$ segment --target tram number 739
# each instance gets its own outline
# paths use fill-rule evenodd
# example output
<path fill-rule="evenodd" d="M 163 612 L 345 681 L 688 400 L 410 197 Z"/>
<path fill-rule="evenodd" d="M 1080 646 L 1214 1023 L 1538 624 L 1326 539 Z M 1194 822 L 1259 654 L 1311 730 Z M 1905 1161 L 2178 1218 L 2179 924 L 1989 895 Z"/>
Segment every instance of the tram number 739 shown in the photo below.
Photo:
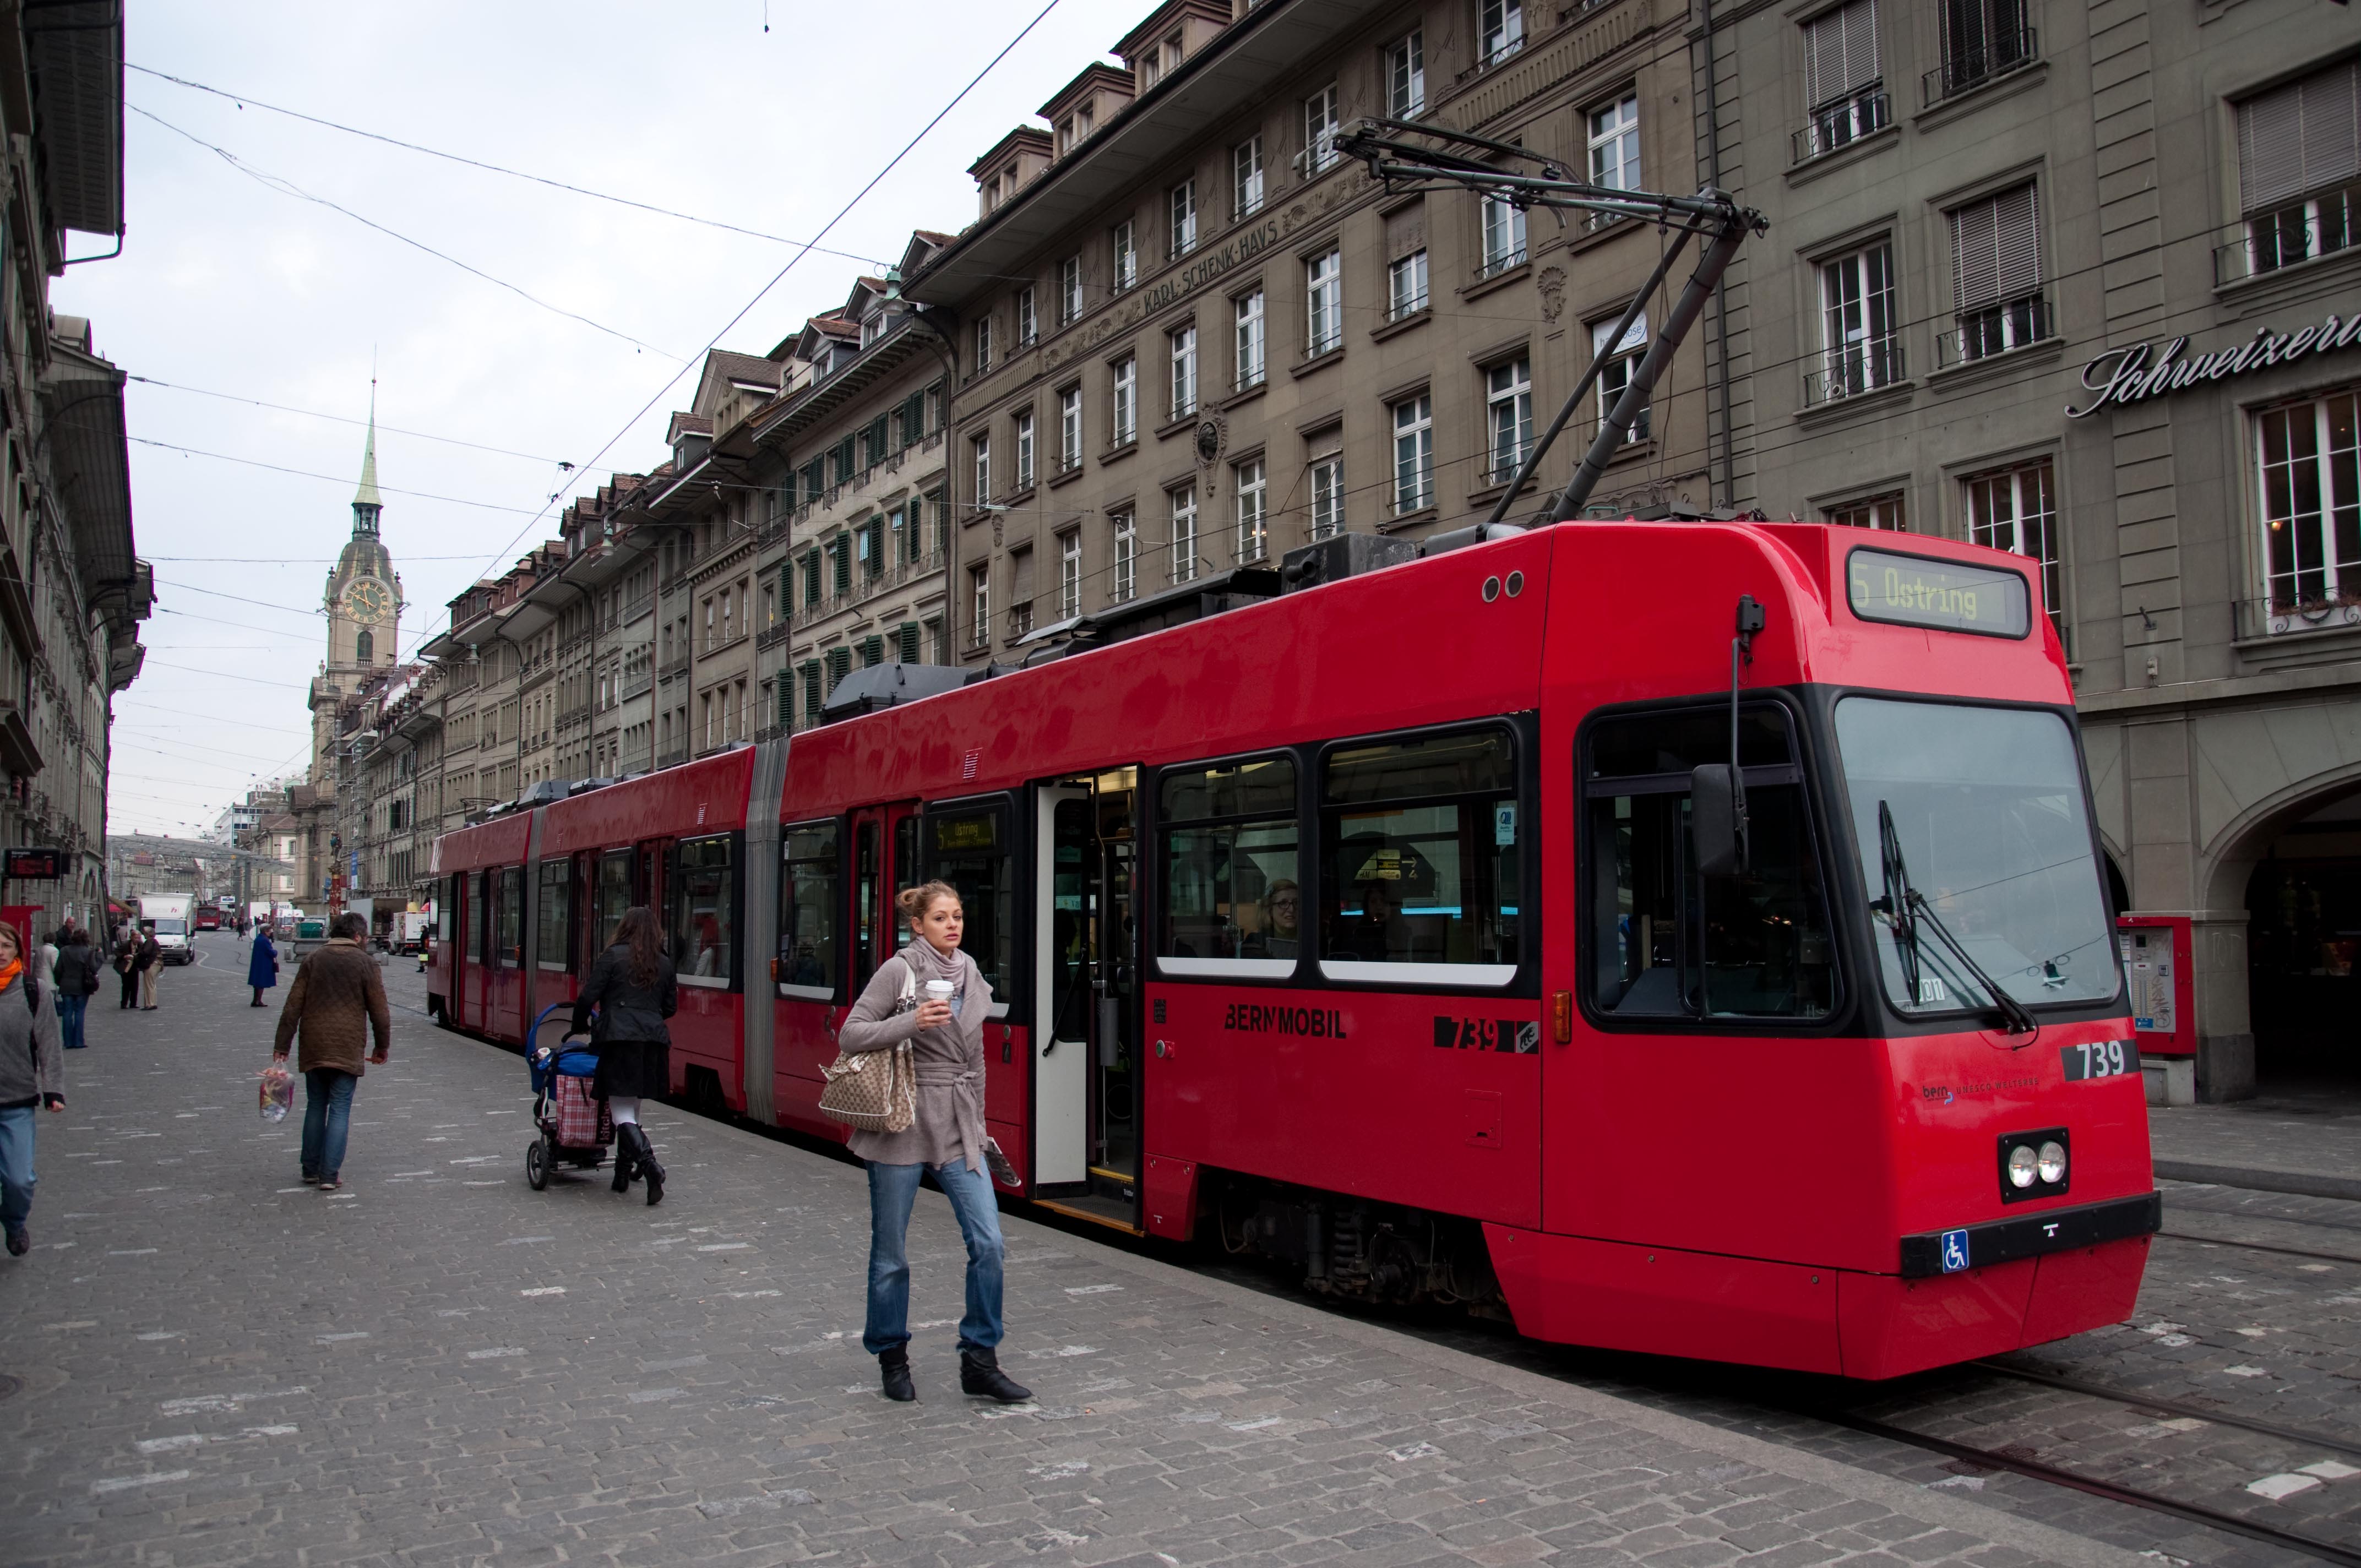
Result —
<path fill-rule="evenodd" d="M 2123 1040 L 2109 1040 L 2060 1047 L 2063 1080 L 2072 1081 L 2116 1077 L 2139 1071 L 2140 1062 L 2136 1042 Z"/>

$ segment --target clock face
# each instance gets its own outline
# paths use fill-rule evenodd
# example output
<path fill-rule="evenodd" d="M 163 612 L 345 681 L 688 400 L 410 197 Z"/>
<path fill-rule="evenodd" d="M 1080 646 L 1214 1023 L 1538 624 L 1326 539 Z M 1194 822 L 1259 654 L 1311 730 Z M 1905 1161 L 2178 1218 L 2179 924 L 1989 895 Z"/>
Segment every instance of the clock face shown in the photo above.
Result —
<path fill-rule="evenodd" d="M 355 619 L 363 622 L 375 622 L 384 619 L 391 608 L 390 593 L 382 583 L 373 579 L 362 579 L 349 586 L 344 596 L 346 607 Z"/>

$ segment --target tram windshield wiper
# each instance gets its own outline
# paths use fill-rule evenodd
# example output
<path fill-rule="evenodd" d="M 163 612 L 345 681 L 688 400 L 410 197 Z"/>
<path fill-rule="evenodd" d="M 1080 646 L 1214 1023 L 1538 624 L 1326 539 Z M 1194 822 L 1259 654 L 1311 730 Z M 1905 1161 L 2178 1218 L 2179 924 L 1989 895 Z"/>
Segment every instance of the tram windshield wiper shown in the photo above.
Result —
<path fill-rule="evenodd" d="M 1921 922 L 1956 961 L 1987 992 L 2010 1034 L 2036 1033 L 2039 1025 L 2020 1002 L 2000 986 L 1947 928 L 1920 893 L 1910 885 L 1906 866 L 1888 801 L 1878 801 L 1882 895 L 1870 906 L 1894 928 L 1907 992 L 1915 1001 L 1924 1001 L 1919 974 L 1921 961 L 1917 933 Z"/>

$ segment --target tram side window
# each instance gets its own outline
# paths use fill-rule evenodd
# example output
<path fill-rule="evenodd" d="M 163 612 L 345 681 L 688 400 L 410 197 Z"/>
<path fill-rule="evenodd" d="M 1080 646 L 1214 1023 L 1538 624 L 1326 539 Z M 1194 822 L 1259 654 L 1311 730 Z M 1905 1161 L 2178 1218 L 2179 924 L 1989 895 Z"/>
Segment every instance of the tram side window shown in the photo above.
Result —
<path fill-rule="evenodd" d="M 1749 870 L 1737 877 L 1707 880 L 1696 872 L 1689 824 L 1691 770 L 1698 764 L 1728 762 L 1731 739 L 1727 707 L 1609 718 L 1592 728 L 1584 775 L 1589 824 L 1592 998 L 1601 1011 L 1621 1018 L 1819 1018 L 1834 1010 L 1836 981 L 1825 894 L 1806 808 L 1803 773 L 1784 708 L 1766 705 L 1742 710 L 1740 746 L 1751 821 Z"/>
<path fill-rule="evenodd" d="M 779 895 L 777 976 L 781 992 L 814 1000 L 836 1000 L 840 961 L 837 939 L 841 874 L 839 824 L 832 820 L 787 827 L 783 831 L 784 860 Z"/>
<path fill-rule="evenodd" d="M 1505 730 L 1489 729 L 1347 747 L 1329 754 L 1322 783 L 1322 952 L 1328 977 L 1497 984 L 1511 981 L 1521 959 L 1521 869 L 1522 815 L 1517 795 L 1514 742 Z"/>
<path fill-rule="evenodd" d="M 447 889 L 439 901 L 436 940 L 437 947 L 445 947 L 453 940 L 456 933 L 457 910 L 463 895 L 461 891 L 466 882 L 465 873 L 455 873 L 446 879 Z"/>
<path fill-rule="evenodd" d="M 964 918 L 962 948 L 976 963 L 1000 1004 L 1011 1002 L 1012 947 L 1014 929 L 1014 870 L 1004 807 L 996 806 L 983 810 L 954 808 L 928 811 L 923 819 L 929 875 L 952 886 L 961 895 Z"/>
<path fill-rule="evenodd" d="M 1297 770 L 1293 758 L 1280 756 L 1167 769 L 1159 783 L 1160 819 L 1164 825 L 1164 897 L 1158 950 L 1161 966 L 1170 973 L 1287 974 L 1292 971 L 1301 946 Z"/>
<path fill-rule="evenodd" d="M 631 906 L 632 895 L 631 850 L 609 851 L 598 862 L 594 916 L 593 940 L 600 950 L 611 944 L 622 918 Z"/>
<path fill-rule="evenodd" d="M 503 868 L 497 872 L 497 889 L 494 901 L 496 961 L 502 967 L 520 967 L 522 960 L 522 932 L 523 907 L 523 869 L 520 867 Z"/>
<path fill-rule="evenodd" d="M 536 931 L 536 958 L 542 966 L 563 970 L 569 966 L 569 945 L 573 916 L 573 866 L 570 857 L 544 860 L 538 867 L 538 905 Z"/>
<path fill-rule="evenodd" d="M 730 834 L 680 841 L 674 849 L 672 872 L 666 879 L 672 913 L 672 948 L 678 975 L 683 979 L 726 984 L 731 975 L 734 898 L 732 843 Z"/>

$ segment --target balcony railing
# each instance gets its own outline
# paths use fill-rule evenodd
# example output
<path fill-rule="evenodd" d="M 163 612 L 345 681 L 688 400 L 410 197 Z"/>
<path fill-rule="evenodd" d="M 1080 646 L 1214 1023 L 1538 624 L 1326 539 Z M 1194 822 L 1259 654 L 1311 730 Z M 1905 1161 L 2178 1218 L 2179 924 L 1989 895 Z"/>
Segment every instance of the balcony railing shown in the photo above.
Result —
<path fill-rule="evenodd" d="M 2296 584 L 2280 577 L 2271 596 L 2240 601 L 2237 606 L 2237 636 L 2243 641 L 2361 628 L 2361 594 L 2333 592 L 2327 587 L 2327 572 L 2302 575 L 2314 580 Z"/>
<path fill-rule="evenodd" d="M 1493 451 L 1487 454 L 1485 472 L 1487 483 L 1492 485 L 1505 485 L 1513 478 L 1521 466 L 1529 450 L 1528 446 L 1521 445 L 1513 450 Z"/>
<path fill-rule="evenodd" d="M 1824 366 L 1805 377 L 1805 406 L 1815 407 L 1882 389 L 1905 378 L 1904 349 L 1898 337 L 1890 336 L 1849 345 L 1839 351 L 1828 355 Z"/>
<path fill-rule="evenodd" d="M 1335 351 L 1342 346 L 1343 339 L 1341 325 L 1327 328 L 1308 337 L 1299 363 L 1307 363 Z"/>
<path fill-rule="evenodd" d="M 641 594 L 629 600 L 621 609 L 618 624 L 626 625 L 651 612 L 653 606 L 653 594 Z"/>
<path fill-rule="evenodd" d="M 2055 334 L 2053 313 L 2046 297 L 2037 291 L 1959 314 L 1955 330 L 1938 335 L 1937 370 L 1985 359 L 2050 339 Z"/>
<path fill-rule="evenodd" d="M 1052 478 L 1061 478 L 1079 472 L 1082 466 L 1082 458 L 1079 453 L 1060 455 L 1056 461 L 1052 474 Z"/>
<path fill-rule="evenodd" d="M 758 651 L 765 651 L 786 640 L 791 630 L 792 617 L 776 620 L 765 627 L 757 634 L 756 646 Z"/>
<path fill-rule="evenodd" d="M 1808 123 L 1792 135 L 1792 162 L 1800 163 L 1827 155 L 1884 128 L 1892 120 L 1891 103 L 1882 82 L 1867 84 L 1850 97 L 1816 110 Z"/>
<path fill-rule="evenodd" d="M 617 688 L 616 698 L 618 702 L 628 700 L 647 693 L 652 688 L 653 676 L 652 670 L 643 668 L 634 673 L 625 674 Z"/>
<path fill-rule="evenodd" d="M 1982 85 L 2032 63 L 2037 56 L 2037 31 L 2030 26 L 1993 38 L 1979 47 L 1961 50 L 1922 76 L 1923 103 L 1927 108 Z"/>
<path fill-rule="evenodd" d="M 1479 267 L 1477 276 L 1480 280 L 1499 276 L 1524 264 L 1529 258 L 1525 246 L 1520 245 L 1487 257 Z"/>
<path fill-rule="evenodd" d="M 688 759 L 688 753 L 685 748 L 675 747 L 664 751 L 655 763 L 658 768 L 667 768 L 683 763 Z"/>
<path fill-rule="evenodd" d="M 658 673 L 663 677 L 668 679 L 683 674 L 688 670 L 690 663 L 689 655 L 683 653 L 664 660 L 658 667 Z"/>
<path fill-rule="evenodd" d="M 1263 365 L 1257 364 L 1240 371 L 1234 380 L 1232 389 L 1234 393 L 1242 393 L 1265 385 L 1267 381 L 1267 372 Z"/>
<path fill-rule="evenodd" d="M 1389 515 L 1397 518 L 1408 516 L 1429 509 L 1434 505 L 1433 485 L 1430 477 L 1415 489 L 1398 488 L 1389 503 Z"/>
<path fill-rule="evenodd" d="M 2217 285 L 2261 275 L 2354 247 L 2361 239 L 2361 185 L 2353 185 L 2288 204 L 2271 212 L 2251 215 L 2232 228 L 2233 238 L 2214 249 L 2214 273 Z"/>
<path fill-rule="evenodd" d="M 1428 291 L 1422 288 L 1413 293 L 1392 300 L 1389 304 L 1388 318 L 1389 323 L 1403 321 L 1428 309 L 1431 301 Z"/>

